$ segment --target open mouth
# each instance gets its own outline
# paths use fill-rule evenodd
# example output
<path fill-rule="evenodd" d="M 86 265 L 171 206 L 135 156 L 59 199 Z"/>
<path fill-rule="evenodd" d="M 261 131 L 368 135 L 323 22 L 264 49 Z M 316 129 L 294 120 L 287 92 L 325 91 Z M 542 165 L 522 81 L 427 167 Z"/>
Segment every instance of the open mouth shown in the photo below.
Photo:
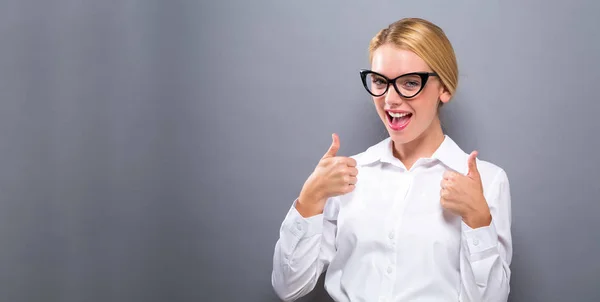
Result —
<path fill-rule="evenodd" d="M 388 119 L 388 123 L 391 129 L 396 131 L 403 130 L 409 123 L 411 119 L 412 115 L 412 113 L 406 112 L 396 112 L 386 111 L 386 114 Z"/>

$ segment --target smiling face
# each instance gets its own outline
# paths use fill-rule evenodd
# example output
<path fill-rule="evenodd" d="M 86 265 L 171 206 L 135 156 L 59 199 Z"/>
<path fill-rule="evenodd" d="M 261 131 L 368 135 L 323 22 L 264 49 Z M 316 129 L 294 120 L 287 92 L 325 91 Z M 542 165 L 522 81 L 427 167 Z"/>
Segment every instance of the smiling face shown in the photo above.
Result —
<path fill-rule="evenodd" d="M 404 96 L 410 96 L 418 91 L 420 87 L 424 85 L 418 94 L 409 98 L 399 95 L 391 82 L 385 94 L 373 98 L 377 111 L 389 134 L 393 141 L 398 144 L 405 144 L 430 133 L 439 127 L 438 107 L 440 102 L 445 103 L 449 101 L 451 96 L 442 84 L 438 76 L 430 75 L 424 82 L 421 76 L 411 76 L 401 77 L 395 82 L 398 89 Z M 380 46 L 372 52 L 371 70 L 376 73 L 382 75 L 388 79 L 394 79 L 402 75 L 417 72 L 430 73 L 434 72 L 425 61 L 413 52 L 399 48 L 389 43 Z M 367 85 L 370 85 L 372 91 L 379 89 L 385 89 L 386 81 L 374 73 L 373 75 L 367 77 Z"/>

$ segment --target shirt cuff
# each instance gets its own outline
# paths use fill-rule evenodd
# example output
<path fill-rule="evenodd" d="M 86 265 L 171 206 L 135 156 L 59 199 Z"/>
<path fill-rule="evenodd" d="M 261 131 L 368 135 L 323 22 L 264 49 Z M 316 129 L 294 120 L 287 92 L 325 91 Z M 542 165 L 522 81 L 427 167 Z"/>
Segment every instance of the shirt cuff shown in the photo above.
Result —
<path fill-rule="evenodd" d="M 297 200 L 295 200 L 284 221 L 284 228 L 286 229 L 296 237 L 299 239 L 311 237 L 315 235 L 322 234 L 323 226 L 323 214 L 316 215 L 306 218 L 301 215 L 296 209 L 295 205 L 296 205 Z"/>
<path fill-rule="evenodd" d="M 497 247 L 498 243 L 498 236 L 494 224 L 493 219 L 489 226 L 481 227 L 474 229 L 470 228 L 463 220 L 462 225 L 462 232 L 467 242 L 470 254 L 474 254 L 491 249 Z"/>

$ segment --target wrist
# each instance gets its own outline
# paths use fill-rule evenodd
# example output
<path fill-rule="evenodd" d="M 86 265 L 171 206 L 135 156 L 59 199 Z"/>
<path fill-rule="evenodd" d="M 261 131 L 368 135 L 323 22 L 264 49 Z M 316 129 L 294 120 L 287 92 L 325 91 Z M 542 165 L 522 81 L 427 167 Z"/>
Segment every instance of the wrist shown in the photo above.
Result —
<path fill-rule="evenodd" d="M 301 198 L 298 198 L 295 207 L 298 212 L 302 217 L 307 218 L 318 215 L 323 213 L 323 209 L 325 207 L 318 204 L 308 202 L 303 202 Z"/>
<path fill-rule="evenodd" d="M 470 215 L 465 215 L 465 217 L 463 217 L 463 221 L 471 228 L 474 229 L 484 227 L 486 227 L 490 225 L 492 221 L 492 217 L 490 212 L 488 211 L 485 213 L 474 213 Z"/>
<path fill-rule="evenodd" d="M 300 192 L 299 199 L 302 203 L 309 205 L 321 203 L 324 203 L 326 200 L 325 194 L 322 193 L 316 185 L 314 181 L 307 181 Z"/>
<path fill-rule="evenodd" d="M 322 213 L 324 208 L 325 203 L 327 198 L 320 194 L 318 190 L 313 189 L 308 182 L 303 188 L 296 202 L 296 209 L 304 218 L 309 217 L 317 215 Z"/>

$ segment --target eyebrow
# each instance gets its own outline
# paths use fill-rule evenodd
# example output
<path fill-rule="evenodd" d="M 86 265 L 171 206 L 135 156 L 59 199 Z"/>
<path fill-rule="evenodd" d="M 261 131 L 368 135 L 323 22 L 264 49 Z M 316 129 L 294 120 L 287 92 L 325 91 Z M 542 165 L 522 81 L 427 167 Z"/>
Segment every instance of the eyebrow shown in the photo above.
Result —
<path fill-rule="evenodd" d="M 424 70 L 418 71 L 413 71 L 400 74 L 398 76 L 390 77 L 387 76 L 382 74 L 381 72 L 373 70 L 369 70 L 372 72 L 376 73 L 377 76 L 381 76 L 389 80 L 397 79 L 398 78 L 406 75 L 420 73 L 424 73 L 435 74 L 435 72 L 433 71 L 428 71 Z"/>

